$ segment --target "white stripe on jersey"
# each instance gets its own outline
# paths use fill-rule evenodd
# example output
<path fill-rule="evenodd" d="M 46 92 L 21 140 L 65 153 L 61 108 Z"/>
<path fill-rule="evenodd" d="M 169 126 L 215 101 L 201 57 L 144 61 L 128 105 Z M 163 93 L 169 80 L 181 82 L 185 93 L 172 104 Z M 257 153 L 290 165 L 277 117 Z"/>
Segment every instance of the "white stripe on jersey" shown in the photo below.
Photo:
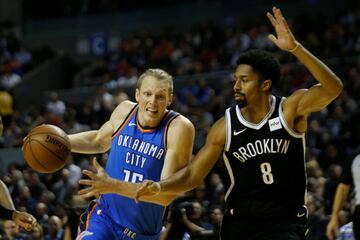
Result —
<path fill-rule="evenodd" d="M 230 164 L 228 159 L 225 154 L 224 152 L 223 156 L 224 162 L 228 171 L 229 176 L 231 181 L 231 185 L 229 187 L 227 192 L 225 196 L 225 201 L 226 201 L 232 190 L 235 184 L 235 181 L 233 172 Z"/>
<path fill-rule="evenodd" d="M 282 109 L 282 104 L 285 99 L 286 98 L 282 98 L 280 104 L 278 108 L 279 113 L 279 117 L 283 126 L 284 126 L 287 132 L 292 136 L 296 138 L 301 138 L 305 136 L 305 133 L 297 133 L 290 128 L 287 123 L 284 117 Z"/>
<path fill-rule="evenodd" d="M 225 151 L 229 151 L 229 148 L 231 144 L 231 130 L 232 128 L 231 123 L 230 108 L 229 108 L 227 109 L 226 110 L 225 114 L 226 130 L 226 140 L 225 145 L 224 147 Z"/>
<path fill-rule="evenodd" d="M 351 166 L 351 171 L 353 178 L 353 182 L 354 186 L 355 194 L 356 205 L 360 205 L 360 154 L 354 158 L 354 159 Z"/>

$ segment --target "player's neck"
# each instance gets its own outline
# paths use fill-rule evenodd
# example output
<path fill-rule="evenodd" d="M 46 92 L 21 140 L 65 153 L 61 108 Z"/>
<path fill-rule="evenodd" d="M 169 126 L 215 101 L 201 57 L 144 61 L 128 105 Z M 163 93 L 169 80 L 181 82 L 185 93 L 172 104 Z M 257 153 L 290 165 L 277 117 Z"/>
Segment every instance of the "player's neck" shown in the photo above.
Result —
<path fill-rule="evenodd" d="M 250 103 L 245 107 L 241 109 L 242 116 L 248 121 L 256 124 L 261 122 L 266 116 L 269 112 L 271 108 L 272 100 L 272 94 L 271 96 L 270 94 L 258 99 L 259 100 L 253 103 Z"/>
<path fill-rule="evenodd" d="M 158 127 L 161 123 L 162 122 L 164 117 L 166 116 L 169 111 L 170 110 L 165 110 L 165 111 L 162 116 L 162 117 L 156 120 L 151 121 L 147 121 L 143 118 L 138 115 L 137 117 L 137 121 L 141 128 L 146 129 L 154 129 Z"/>

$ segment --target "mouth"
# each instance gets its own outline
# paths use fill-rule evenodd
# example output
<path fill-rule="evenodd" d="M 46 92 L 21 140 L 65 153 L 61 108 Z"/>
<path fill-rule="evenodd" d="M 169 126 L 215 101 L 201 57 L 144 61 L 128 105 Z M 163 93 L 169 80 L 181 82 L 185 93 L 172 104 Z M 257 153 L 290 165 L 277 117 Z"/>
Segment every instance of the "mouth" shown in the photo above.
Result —
<path fill-rule="evenodd" d="M 146 108 L 146 112 L 147 112 L 152 115 L 156 115 L 158 112 L 159 111 L 154 109 L 148 108 Z"/>
<path fill-rule="evenodd" d="M 234 95 L 235 100 L 241 100 L 245 99 L 245 94 L 239 92 L 235 92 Z"/>

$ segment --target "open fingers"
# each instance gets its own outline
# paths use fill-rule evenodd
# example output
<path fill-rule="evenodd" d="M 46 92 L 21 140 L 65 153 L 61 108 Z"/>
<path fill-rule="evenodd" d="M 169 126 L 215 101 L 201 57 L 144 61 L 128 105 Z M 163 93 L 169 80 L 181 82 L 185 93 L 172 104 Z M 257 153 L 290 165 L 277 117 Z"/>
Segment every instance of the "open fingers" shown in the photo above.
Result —
<path fill-rule="evenodd" d="M 277 39 L 273 34 L 269 34 L 268 37 L 268 39 L 272 41 L 276 46 L 277 44 Z"/>
<path fill-rule="evenodd" d="M 267 16 L 273 27 L 275 27 L 277 22 L 276 21 L 274 17 L 271 13 L 267 12 L 266 16 Z"/>
<path fill-rule="evenodd" d="M 100 164 L 98 162 L 96 157 L 95 156 L 92 160 L 93 165 L 98 171 L 101 167 Z"/>
<path fill-rule="evenodd" d="M 92 179 L 93 179 L 97 176 L 96 175 L 94 172 L 87 170 L 83 170 L 82 173 Z"/>
<path fill-rule="evenodd" d="M 91 180 L 85 179 L 81 179 L 80 181 L 79 179 L 79 184 L 84 185 L 92 186 L 93 185 L 93 181 Z"/>
<path fill-rule="evenodd" d="M 96 195 L 97 194 L 92 187 L 87 188 L 83 189 L 82 189 L 78 191 L 78 195 L 80 195 L 86 197 L 91 197 Z"/>
<path fill-rule="evenodd" d="M 272 9 L 273 11 L 273 13 L 275 17 L 276 21 L 281 22 L 283 19 L 284 18 L 282 14 L 280 9 L 274 6 Z"/>

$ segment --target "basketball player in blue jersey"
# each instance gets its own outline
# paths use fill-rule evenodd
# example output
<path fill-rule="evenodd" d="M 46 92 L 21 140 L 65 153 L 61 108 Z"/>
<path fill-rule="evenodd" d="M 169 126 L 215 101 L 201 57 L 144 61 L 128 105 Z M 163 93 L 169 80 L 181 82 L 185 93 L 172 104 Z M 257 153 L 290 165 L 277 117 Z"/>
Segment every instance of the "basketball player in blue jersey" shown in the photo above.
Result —
<path fill-rule="evenodd" d="M 96 131 L 90 131 L 69 135 L 72 151 L 87 154 L 101 153 L 110 150 L 109 158 L 104 169 L 94 160 L 97 172 L 85 171 L 83 172 L 91 178 L 87 180 L 81 180 L 82 184 L 91 185 L 78 193 L 86 197 L 102 194 L 98 200 L 90 204 L 88 209 L 81 217 L 80 232 L 77 239 L 94 239 L 98 240 L 113 239 L 128 239 L 151 240 L 159 239 L 159 235 L 162 228 L 162 219 L 165 207 L 173 200 L 176 195 L 162 194 L 155 196 L 145 197 L 141 200 L 148 201 L 136 203 L 134 199 L 137 187 L 136 183 L 148 179 L 156 181 L 170 177 L 174 173 L 188 164 L 192 152 L 194 137 L 194 128 L 192 123 L 182 115 L 167 109 L 171 103 L 173 91 L 173 81 L 171 76 L 163 70 L 157 69 L 149 69 L 138 78 L 135 96 L 137 103 L 128 101 L 121 102 L 113 112 L 109 120 Z"/>
<path fill-rule="evenodd" d="M 274 6 L 272 13 L 267 13 L 267 17 L 275 28 L 276 36 L 271 34 L 269 38 L 276 46 L 294 55 L 310 72 L 319 83 L 308 89 L 299 89 L 286 98 L 274 96 L 270 93 L 271 87 L 280 79 L 280 67 L 278 61 L 268 52 L 257 50 L 252 50 L 239 57 L 235 74 L 234 94 L 237 105 L 226 110 L 225 116 L 216 122 L 210 129 L 205 144 L 195 157 L 189 166 L 166 179 L 159 182 L 144 181 L 136 196 L 141 197 L 167 193 L 172 194 L 190 190 L 199 185 L 223 153 L 225 163 L 231 180 L 231 184 L 226 195 L 227 211 L 224 215 L 220 234 L 222 240 L 238 239 L 245 240 L 296 240 L 305 239 L 306 231 L 307 210 L 304 206 L 306 194 L 305 149 L 305 134 L 307 127 L 307 118 L 309 113 L 321 110 L 339 95 L 343 88 L 342 81 L 326 66 L 301 45 L 294 37 L 280 10 Z"/>

